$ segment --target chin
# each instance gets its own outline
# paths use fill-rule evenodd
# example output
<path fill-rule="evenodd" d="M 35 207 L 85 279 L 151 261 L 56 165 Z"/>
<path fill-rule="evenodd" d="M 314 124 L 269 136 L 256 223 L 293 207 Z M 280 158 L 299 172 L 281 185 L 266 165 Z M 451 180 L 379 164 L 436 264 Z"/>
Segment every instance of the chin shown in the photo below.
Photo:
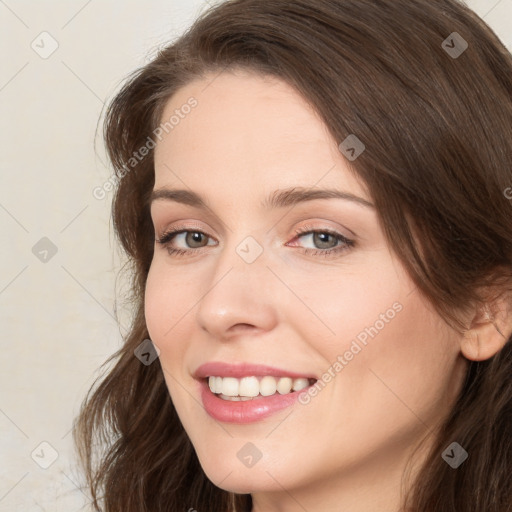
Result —
<path fill-rule="evenodd" d="M 277 491 L 283 489 L 266 473 L 254 474 L 250 468 L 242 473 L 233 471 L 228 477 L 228 473 L 220 473 L 218 470 L 206 471 L 203 466 L 206 475 L 211 482 L 221 489 L 238 494 L 250 494 L 256 492 L 266 492 Z"/>
<path fill-rule="evenodd" d="M 297 468 L 290 465 L 282 466 L 276 466 L 276 459 L 286 463 L 286 457 L 275 454 L 275 459 L 271 461 L 265 461 L 264 457 L 257 462 L 253 467 L 247 467 L 236 457 L 233 463 L 227 463 L 228 458 L 225 453 L 212 455 L 210 452 L 205 458 L 199 457 L 200 464 L 208 479 L 215 485 L 223 490 L 240 494 L 248 494 L 256 492 L 275 492 L 282 491 L 283 487 L 288 489 L 296 486 L 302 475 L 297 472 Z"/>

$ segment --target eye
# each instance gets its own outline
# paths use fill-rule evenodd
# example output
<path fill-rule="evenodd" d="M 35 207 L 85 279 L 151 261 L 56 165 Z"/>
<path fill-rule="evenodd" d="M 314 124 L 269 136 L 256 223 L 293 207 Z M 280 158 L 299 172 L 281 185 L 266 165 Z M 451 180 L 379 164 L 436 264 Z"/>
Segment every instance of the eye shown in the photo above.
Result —
<path fill-rule="evenodd" d="M 208 235 L 200 230 L 193 229 L 171 228 L 155 241 L 165 247 L 168 252 L 171 256 L 178 256 L 193 255 L 201 253 L 203 248 L 214 244 L 208 244 Z M 294 240 L 309 237 L 315 248 L 306 248 L 301 251 L 305 254 L 312 255 L 320 255 L 325 257 L 340 253 L 349 249 L 355 245 L 354 241 L 335 231 L 327 229 L 312 229 L 307 226 L 295 232 L 296 236 Z M 171 244 L 175 239 L 184 242 L 188 248 L 180 248 L 172 247 Z"/>
<path fill-rule="evenodd" d="M 206 246 L 202 242 L 202 240 L 209 238 L 207 234 L 199 230 L 174 228 L 167 231 L 159 238 L 156 241 L 166 248 L 170 255 L 184 255 L 187 253 L 197 252 L 197 249 Z M 180 237 L 188 245 L 193 247 L 190 249 L 182 249 L 171 247 L 171 243 L 174 239 L 178 239 Z"/>
<path fill-rule="evenodd" d="M 355 245 L 354 241 L 335 231 L 327 229 L 316 229 L 316 230 L 306 226 L 296 231 L 296 238 L 308 238 L 315 248 L 306 248 L 303 252 L 306 254 L 328 256 L 348 250 Z"/>

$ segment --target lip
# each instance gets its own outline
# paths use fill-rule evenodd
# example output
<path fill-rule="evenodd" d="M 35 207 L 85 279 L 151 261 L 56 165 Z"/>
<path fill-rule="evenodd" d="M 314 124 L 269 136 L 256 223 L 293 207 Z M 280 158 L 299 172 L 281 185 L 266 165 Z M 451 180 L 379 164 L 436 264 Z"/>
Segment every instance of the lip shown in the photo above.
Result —
<path fill-rule="evenodd" d="M 203 379 L 210 376 L 235 377 L 240 378 L 248 376 L 263 376 L 267 375 L 275 377 L 305 378 L 318 380 L 317 377 L 311 374 L 303 374 L 265 365 L 245 363 L 230 364 L 222 362 L 208 362 L 198 367 L 193 375 L 197 379 Z"/>
<path fill-rule="evenodd" d="M 243 424 L 252 423 L 268 417 L 275 413 L 293 405 L 302 393 L 306 393 L 313 384 L 301 390 L 283 395 L 277 393 L 268 397 L 260 397 L 245 401 L 230 401 L 221 399 L 210 391 L 206 378 L 210 376 L 235 377 L 240 378 L 248 376 L 261 376 L 270 375 L 276 377 L 281 377 L 318 379 L 311 375 L 294 372 L 265 365 L 258 365 L 245 363 L 231 364 L 216 362 L 212 362 L 201 365 L 195 372 L 194 376 L 199 382 L 201 399 L 206 413 L 217 421 L 230 423 Z"/>

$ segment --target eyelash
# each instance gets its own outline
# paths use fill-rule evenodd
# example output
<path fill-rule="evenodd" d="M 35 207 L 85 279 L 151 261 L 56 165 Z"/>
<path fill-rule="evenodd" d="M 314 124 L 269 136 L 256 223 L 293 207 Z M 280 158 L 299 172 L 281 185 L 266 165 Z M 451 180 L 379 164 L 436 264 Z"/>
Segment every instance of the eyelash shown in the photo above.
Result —
<path fill-rule="evenodd" d="M 326 257 L 338 254 L 352 248 L 355 244 L 354 240 L 349 239 L 337 232 L 327 229 L 313 229 L 308 226 L 295 231 L 295 236 L 299 237 L 315 233 L 328 234 L 335 237 L 339 241 L 343 243 L 331 249 L 303 249 L 303 254 Z M 156 241 L 169 251 L 170 256 L 186 256 L 192 253 L 199 254 L 204 247 L 196 249 L 176 249 L 169 246 L 170 242 L 179 234 L 184 233 L 199 233 L 207 237 L 209 236 L 199 229 L 189 228 L 185 229 L 179 228 L 172 228 L 160 236 Z"/>

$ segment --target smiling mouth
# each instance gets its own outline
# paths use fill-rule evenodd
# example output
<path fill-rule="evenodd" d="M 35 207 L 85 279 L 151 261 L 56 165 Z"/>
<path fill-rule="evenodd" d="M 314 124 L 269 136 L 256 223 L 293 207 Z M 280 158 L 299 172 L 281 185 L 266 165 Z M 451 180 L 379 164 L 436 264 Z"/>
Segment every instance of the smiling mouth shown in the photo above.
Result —
<path fill-rule="evenodd" d="M 232 377 L 210 376 L 204 379 L 208 386 L 211 392 L 219 398 L 228 401 L 246 401 L 256 399 L 260 399 L 276 395 L 288 395 L 302 390 L 316 383 L 317 379 L 309 378 L 274 377 L 268 376 L 250 376 L 239 378 Z"/>

